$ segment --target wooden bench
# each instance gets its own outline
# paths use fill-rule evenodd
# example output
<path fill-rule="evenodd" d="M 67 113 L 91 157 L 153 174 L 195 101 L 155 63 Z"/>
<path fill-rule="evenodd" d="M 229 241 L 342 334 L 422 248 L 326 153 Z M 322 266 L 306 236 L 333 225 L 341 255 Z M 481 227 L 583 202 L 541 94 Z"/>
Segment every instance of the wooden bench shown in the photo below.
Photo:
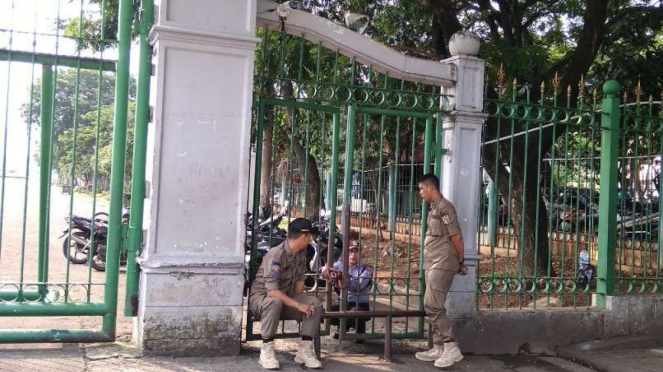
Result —
<path fill-rule="evenodd" d="M 425 317 L 426 315 L 425 311 L 421 310 L 396 310 L 394 311 L 357 311 L 335 312 L 326 312 L 320 317 L 323 319 L 330 319 L 334 318 L 343 319 L 355 319 L 368 317 L 373 318 L 386 318 L 384 334 L 384 361 L 391 362 L 392 336 L 392 319 L 396 317 Z M 316 355 L 320 358 L 320 334 L 319 331 L 314 341 Z M 429 344 L 431 343 L 430 336 L 429 338 Z"/>

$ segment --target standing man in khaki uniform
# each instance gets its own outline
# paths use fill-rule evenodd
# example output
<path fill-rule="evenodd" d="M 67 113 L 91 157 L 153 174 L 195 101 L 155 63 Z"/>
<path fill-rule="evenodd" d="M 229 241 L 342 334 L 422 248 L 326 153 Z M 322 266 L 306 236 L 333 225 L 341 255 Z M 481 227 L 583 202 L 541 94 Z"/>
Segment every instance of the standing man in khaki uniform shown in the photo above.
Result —
<path fill-rule="evenodd" d="M 439 190 L 439 179 L 433 174 L 425 174 L 418 183 L 421 198 L 430 204 L 430 208 L 427 221 L 428 225 L 424 246 L 424 259 L 426 279 L 426 288 L 424 300 L 425 310 L 432 324 L 434 349 L 416 353 L 415 358 L 424 361 L 435 361 L 434 365 L 441 368 L 450 366 L 464 358 L 454 338 L 451 324 L 446 313 L 445 303 L 455 275 L 467 275 L 467 267 L 463 264 L 464 258 L 464 247 L 461 231 L 454 206 L 442 196 Z"/>
<path fill-rule="evenodd" d="M 314 348 L 313 339 L 319 329 L 320 319 L 322 312 L 322 304 L 317 298 L 309 296 L 303 294 L 306 269 L 306 248 L 311 243 L 312 223 L 308 220 L 299 217 L 290 223 L 288 229 L 288 237 L 286 241 L 270 250 L 264 257 L 251 288 L 251 293 L 249 299 L 249 308 L 254 317 L 261 321 L 261 334 L 263 341 L 259 362 L 264 369 L 279 369 L 280 366 L 275 353 L 274 337 L 280 320 L 296 320 L 301 323 L 301 331 L 302 341 L 295 357 L 295 362 L 305 364 L 307 368 L 321 368 L 321 362 L 316 358 Z"/>

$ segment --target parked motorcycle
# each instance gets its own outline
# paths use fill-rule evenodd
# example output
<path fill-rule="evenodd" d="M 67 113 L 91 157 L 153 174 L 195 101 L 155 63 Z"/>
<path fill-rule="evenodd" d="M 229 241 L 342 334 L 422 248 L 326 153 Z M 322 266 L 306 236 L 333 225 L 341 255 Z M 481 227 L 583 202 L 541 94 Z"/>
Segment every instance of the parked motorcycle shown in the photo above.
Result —
<path fill-rule="evenodd" d="M 321 268 L 327 265 L 328 253 L 329 247 L 330 225 L 331 211 L 325 211 L 323 208 L 320 212 L 320 221 L 315 223 L 314 226 L 319 232 L 319 233 L 316 239 L 315 252 L 311 260 L 307 261 L 312 272 L 316 272 Z M 333 260 L 330 265 L 341 257 L 343 249 L 343 239 L 342 234 L 338 231 L 338 227 L 336 227 L 334 241 L 332 245 L 332 254 Z"/>
<path fill-rule="evenodd" d="M 70 227 L 66 229 L 59 238 L 66 237 L 63 243 L 63 254 L 69 261 L 75 264 L 83 264 L 89 261 L 92 267 L 98 271 L 105 271 L 108 234 L 108 214 L 104 212 L 99 212 L 91 219 L 74 215 L 71 219 L 71 224 L 68 217 L 64 217 Z M 122 224 L 128 224 L 129 220 L 129 208 L 123 209 Z M 122 264 L 126 262 L 126 255 L 122 253 L 121 260 Z"/>
<path fill-rule="evenodd" d="M 102 246 L 104 250 L 107 243 L 108 226 L 107 221 L 104 217 L 105 213 L 101 212 L 94 215 L 94 220 L 87 218 L 73 215 L 70 222 L 69 217 L 65 217 L 67 224 L 72 227 L 66 229 L 59 238 L 66 237 L 63 243 L 63 254 L 71 263 L 78 264 L 83 264 L 87 262 L 90 256 L 89 250 L 92 246 L 94 250 L 93 256 Z"/>
<path fill-rule="evenodd" d="M 284 217 L 288 214 L 289 202 L 286 201 L 278 214 L 271 216 L 264 221 L 258 220 L 255 239 L 256 239 L 256 267 L 259 267 L 263 257 L 270 249 L 282 243 L 287 237 L 286 231 L 279 227 Z M 251 258 L 251 249 L 254 240 L 253 223 L 251 216 L 247 220 L 247 235 L 245 247 L 245 261 L 248 272 L 249 265 Z"/>
<path fill-rule="evenodd" d="M 255 247 L 254 260 L 256 269 L 261 265 L 263 257 L 273 248 L 284 242 L 287 238 L 287 232 L 279 227 L 284 217 L 288 214 L 289 203 L 287 200 L 277 215 L 270 217 L 263 221 L 259 221 L 254 235 L 252 223 L 253 218 L 249 215 L 247 217 L 247 235 L 245 247 L 245 271 L 246 275 L 245 294 L 247 295 L 251 277 L 249 277 L 251 260 L 251 248 L 255 239 Z M 316 251 L 316 242 L 314 241 L 307 247 L 306 256 L 306 262 L 312 262 Z M 308 289 L 315 288 L 315 279 L 308 275 L 305 281 L 305 285 Z M 318 232 L 314 226 L 313 236 L 317 236 Z M 312 274 L 311 268 L 307 264 L 307 272 Z"/>

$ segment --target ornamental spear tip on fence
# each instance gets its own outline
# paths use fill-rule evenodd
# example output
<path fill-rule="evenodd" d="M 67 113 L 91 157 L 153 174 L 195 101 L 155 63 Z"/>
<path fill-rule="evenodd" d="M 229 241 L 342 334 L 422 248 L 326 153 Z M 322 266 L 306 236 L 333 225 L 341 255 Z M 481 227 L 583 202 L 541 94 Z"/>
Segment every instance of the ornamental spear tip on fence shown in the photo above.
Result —
<path fill-rule="evenodd" d="M 556 97 L 559 93 L 560 89 L 561 81 L 558 75 L 558 72 L 556 72 L 553 81 L 554 94 Z"/>
<path fill-rule="evenodd" d="M 636 103 L 640 104 L 641 103 L 641 99 L 643 92 L 640 80 L 639 80 L 637 85 L 635 89 L 635 91 Z"/>
<path fill-rule="evenodd" d="M 501 64 L 497 74 L 498 80 L 498 85 L 500 93 L 501 93 L 504 87 L 505 77 L 506 79 L 506 73 L 505 73 L 503 64 Z"/>
<path fill-rule="evenodd" d="M 652 106 L 653 104 L 653 96 L 654 95 L 650 94 L 649 99 L 649 105 Z"/>
<path fill-rule="evenodd" d="M 599 97 L 598 92 L 598 88 L 595 88 L 593 91 L 593 101 L 595 105 L 598 103 L 598 99 Z"/>
<path fill-rule="evenodd" d="M 582 74 L 580 80 L 578 84 L 579 90 L 578 98 L 580 99 L 584 97 L 585 87 L 584 77 Z"/>
<path fill-rule="evenodd" d="M 540 88 L 540 92 L 542 96 L 543 96 L 543 95 L 545 91 L 545 82 L 542 82 Z"/>

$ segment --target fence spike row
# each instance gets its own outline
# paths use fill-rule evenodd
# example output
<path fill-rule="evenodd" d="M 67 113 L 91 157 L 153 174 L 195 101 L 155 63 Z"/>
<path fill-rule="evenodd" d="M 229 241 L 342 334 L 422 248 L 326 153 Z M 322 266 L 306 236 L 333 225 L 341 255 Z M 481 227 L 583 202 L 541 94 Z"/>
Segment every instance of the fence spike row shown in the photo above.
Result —
<path fill-rule="evenodd" d="M 554 95 L 556 96 L 559 94 L 560 90 L 561 81 L 558 75 L 558 72 L 556 72 L 553 81 Z"/>

